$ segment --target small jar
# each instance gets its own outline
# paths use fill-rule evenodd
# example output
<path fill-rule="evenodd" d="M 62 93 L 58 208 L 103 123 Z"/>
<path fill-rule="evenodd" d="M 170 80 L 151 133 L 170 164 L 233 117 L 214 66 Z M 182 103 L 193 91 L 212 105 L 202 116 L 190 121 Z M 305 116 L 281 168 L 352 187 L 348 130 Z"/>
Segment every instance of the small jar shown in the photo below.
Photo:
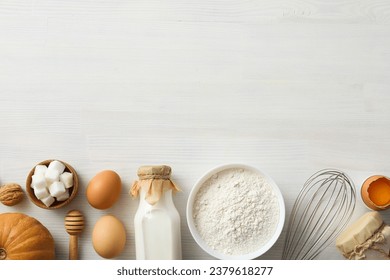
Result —
<path fill-rule="evenodd" d="M 170 180 L 171 167 L 163 165 L 161 166 L 143 166 L 138 169 L 138 174 L 139 180 L 134 182 L 131 189 L 131 194 L 135 197 L 139 195 L 140 199 L 139 206 L 134 219 L 135 234 L 136 256 L 136 260 L 173 260 L 182 258 L 181 243 L 180 218 L 179 214 L 173 203 L 172 197 L 172 193 L 179 190 L 175 184 Z"/>
<path fill-rule="evenodd" d="M 390 207 L 390 179 L 384 176 L 380 175 L 375 175 L 366 179 L 363 184 L 361 190 L 361 195 L 364 202 L 370 209 L 378 211 L 385 210 Z"/>
<path fill-rule="evenodd" d="M 379 212 L 369 212 L 365 214 L 343 232 L 339 236 L 336 241 L 336 246 L 346 259 L 357 260 L 365 259 L 370 260 L 390 259 L 389 253 L 390 251 L 390 226 L 385 224 Z"/>

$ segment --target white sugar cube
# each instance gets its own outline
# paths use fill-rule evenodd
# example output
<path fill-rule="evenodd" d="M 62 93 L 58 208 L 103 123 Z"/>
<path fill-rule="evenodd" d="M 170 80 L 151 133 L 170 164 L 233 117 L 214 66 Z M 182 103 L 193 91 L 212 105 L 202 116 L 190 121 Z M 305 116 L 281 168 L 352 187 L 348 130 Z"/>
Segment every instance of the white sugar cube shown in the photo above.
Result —
<path fill-rule="evenodd" d="M 52 204 L 53 204 L 53 203 L 55 200 L 52 196 L 48 195 L 48 196 L 40 200 L 48 207 Z"/>
<path fill-rule="evenodd" d="M 59 181 L 60 172 L 59 171 L 54 169 L 50 169 L 48 168 L 45 174 L 45 178 L 47 183 L 47 185 L 51 185 L 54 182 Z"/>
<path fill-rule="evenodd" d="M 59 161 L 55 160 L 51 162 L 50 163 L 48 167 L 48 170 L 54 170 L 58 171 L 59 174 L 63 173 L 65 169 L 65 165 Z"/>
<path fill-rule="evenodd" d="M 65 172 L 60 175 L 60 181 L 64 184 L 66 189 L 73 187 L 73 174 L 69 172 Z"/>
<path fill-rule="evenodd" d="M 47 169 L 47 166 L 43 165 L 37 165 L 34 170 L 34 175 L 40 175 L 44 176 Z"/>
<path fill-rule="evenodd" d="M 32 178 L 31 187 L 35 189 L 37 188 L 39 189 L 46 188 L 47 186 L 45 176 L 41 174 L 35 174 L 37 175 L 33 175 Z"/>
<path fill-rule="evenodd" d="M 47 189 L 45 188 L 35 188 L 34 191 L 35 196 L 39 199 L 42 199 L 50 195 L 49 194 L 49 193 Z"/>
<path fill-rule="evenodd" d="M 57 197 L 56 196 L 57 201 L 64 201 L 68 199 L 70 195 L 69 196 L 69 191 L 70 190 L 66 189 L 65 193 L 64 193 L 61 195 Z"/>
<path fill-rule="evenodd" d="M 64 184 L 61 182 L 54 182 L 50 185 L 49 189 L 50 195 L 57 198 L 58 197 L 64 194 L 66 191 Z"/>

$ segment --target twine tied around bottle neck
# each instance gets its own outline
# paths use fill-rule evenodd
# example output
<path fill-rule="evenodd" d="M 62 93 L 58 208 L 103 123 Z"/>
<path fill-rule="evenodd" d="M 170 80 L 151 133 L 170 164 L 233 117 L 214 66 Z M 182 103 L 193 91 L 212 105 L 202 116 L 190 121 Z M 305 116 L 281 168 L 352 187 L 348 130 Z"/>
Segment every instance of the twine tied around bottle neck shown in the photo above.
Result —
<path fill-rule="evenodd" d="M 138 170 L 137 174 L 140 180 L 134 182 L 131 188 L 130 193 L 133 197 L 137 197 L 141 189 L 142 189 L 146 192 L 145 196 L 145 200 L 151 205 L 156 204 L 160 199 L 164 191 L 171 189 L 174 191 L 179 191 L 179 188 L 175 185 L 170 178 L 171 170 L 170 166 L 163 165 L 158 166 L 141 166 Z"/>
<path fill-rule="evenodd" d="M 157 179 L 161 179 L 166 180 L 170 179 L 170 175 L 165 175 L 149 174 L 144 174 L 142 175 L 137 175 L 139 176 L 139 180 Z"/>
<path fill-rule="evenodd" d="M 390 259 L 390 257 L 389 252 L 384 251 L 384 250 L 377 246 L 377 244 L 382 244 L 386 242 L 386 239 L 382 232 L 383 229 L 386 225 L 383 223 L 373 235 L 363 243 L 356 246 L 355 246 L 354 250 L 348 253 L 345 253 L 344 256 L 348 259 L 352 260 L 353 259 L 358 260 L 365 259 L 365 251 L 369 249 L 374 250 L 378 252 L 383 255 L 386 259 Z"/>

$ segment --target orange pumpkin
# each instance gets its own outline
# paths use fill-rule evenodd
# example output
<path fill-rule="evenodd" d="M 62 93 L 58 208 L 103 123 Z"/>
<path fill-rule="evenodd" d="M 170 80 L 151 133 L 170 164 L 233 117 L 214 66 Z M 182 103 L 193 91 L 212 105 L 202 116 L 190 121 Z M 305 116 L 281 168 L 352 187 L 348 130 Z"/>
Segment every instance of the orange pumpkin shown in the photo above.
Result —
<path fill-rule="evenodd" d="M 55 258 L 55 251 L 54 240 L 47 228 L 43 226 L 40 222 L 33 218 L 21 213 L 4 213 L 0 215 L 0 260 L 46 260 Z"/>

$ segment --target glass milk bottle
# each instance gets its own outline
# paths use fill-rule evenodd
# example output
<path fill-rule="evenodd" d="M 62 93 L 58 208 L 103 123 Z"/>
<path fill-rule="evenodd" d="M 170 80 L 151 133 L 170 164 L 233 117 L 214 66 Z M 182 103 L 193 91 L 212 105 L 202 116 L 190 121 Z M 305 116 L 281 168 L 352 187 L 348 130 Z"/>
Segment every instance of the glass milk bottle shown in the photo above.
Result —
<path fill-rule="evenodd" d="M 134 219 L 135 234 L 136 256 L 136 260 L 173 260 L 182 258 L 181 245 L 180 218 L 179 214 L 173 203 L 172 197 L 172 193 L 179 190 L 176 186 L 170 179 L 171 169 L 169 166 L 162 165 L 160 166 L 141 166 L 138 170 L 138 174 L 139 180 L 134 182 L 131 189 L 131 194 L 135 197 L 140 195 L 139 206 Z"/>

